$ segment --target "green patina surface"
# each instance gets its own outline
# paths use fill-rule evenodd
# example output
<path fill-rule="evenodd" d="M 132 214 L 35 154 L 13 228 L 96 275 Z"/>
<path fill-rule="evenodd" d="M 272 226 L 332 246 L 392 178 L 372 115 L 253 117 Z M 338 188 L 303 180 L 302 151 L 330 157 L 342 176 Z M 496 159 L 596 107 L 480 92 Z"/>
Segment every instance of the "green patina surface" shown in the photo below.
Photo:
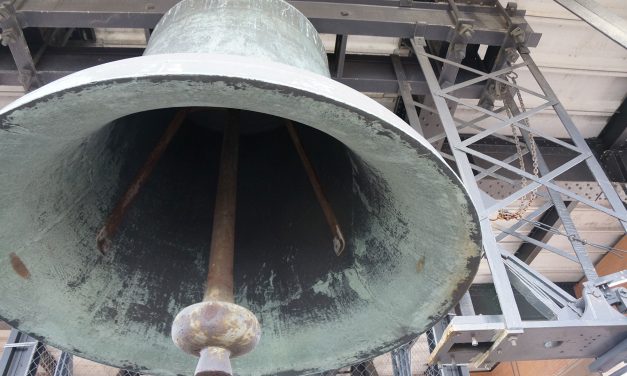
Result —
<path fill-rule="evenodd" d="M 196 360 L 177 349 L 168 335 L 175 313 L 201 299 L 206 270 L 208 218 L 192 210 L 177 220 L 186 223 L 176 233 L 168 229 L 167 222 L 154 220 L 155 229 L 145 232 L 141 225 L 153 221 L 166 205 L 175 212 L 177 203 L 170 204 L 166 191 L 179 189 L 175 166 L 147 192 L 128 215 L 127 224 L 112 252 L 103 257 L 96 249 L 95 235 L 125 186 L 118 179 L 131 175 L 142 157 L 137 144 L 153 145 L 160 133 L 147 131 L 159 114 L 117 121 L 126 115 L 155 109 L 190 106 L 243 109 L 293 120 L 319 130 L 342 145 L 340 161 L 348 166 L 341 182 L 320 173 L 324 185 L 337 190 L 343 223 L 352 232 L 343 259 L 327 256 L 327 249 L 288 247 L 275 250 L 270 240 L 258 249 L 242 250 L 254 264 L 254 269 L 241 264 L 236 279 L 236 302 L 256 313 L 262 327 L 262 340 L 255 351 L 232 362 L 237 375 L 299 374 L 334 368 L 388 351 L 427 329 L 454 304 L 471 282 L 479 262 L 480 238 L 474 209 L 460 181 L 430 147 L 403 122 L 371 100 L 330 80 L 320 39 L 306 19 L 282 1 L 186 1 L 182 3 L 216 12 L 195 13 L 175 7 L 156 30 L 146 56 L 83 72 L 24 98 L 23 103 L 0 112 L 0 282 L 5 287 L 0 293 L 0 317 L 47 342 L 96 361 L 162 375 L 191 374 Z M 191 197 L 211 196 L 201 183 L 185 186 Z M 212 29 L 216 16 L 227 20 L 223 30 Z M 241 12 L 244 22 L 234 27 L 230 19 Z M 203 52 L 197 55 L 161 55 L 168 52 Z M 255 45 L 235 52 L 231 46 L 250 43 Z M 29 274 L 16 270 L 16 256 Z M 318 159 L 330 158 L 320 149 Z M 210 34 L 229 36 L 212 40 Z M 262 260 L 262 255 L 274 255 L 271 260 Z M 203 35 L 196 41 L 188 35 Z"/>

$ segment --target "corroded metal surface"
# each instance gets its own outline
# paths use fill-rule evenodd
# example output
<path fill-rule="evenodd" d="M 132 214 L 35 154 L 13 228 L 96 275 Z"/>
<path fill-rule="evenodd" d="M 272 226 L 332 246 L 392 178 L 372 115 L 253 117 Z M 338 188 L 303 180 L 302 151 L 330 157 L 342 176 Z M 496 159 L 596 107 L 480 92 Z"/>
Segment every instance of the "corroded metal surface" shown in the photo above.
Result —
<path fill-rule="evenodd" d="M 323 44 L 316 30 L 306 17 L 290 4 L 281 0 L 186 0 L 179 3 L 167 12 L 155 28 L 145 51 L 145 55 L 181 53 L 208 53 L 254 57 L 259 63 L 272 62 L 282 63 L 323 75 L 329 76 L 328 62 Z"/>
<path fill-rule="evenodd" d="M 176 317 L 172 326 L 172 337 L 178 347 L 189 354 L 200 356 L 201 351 L 207 347 L 219 347 L 228 350 L 231 357 L 236 357 L 249 352 L 256 346 L 260 338 L 261 332 L 259 324 L 254 314 L 241 306 L 232 303 L 213 301 L 208 301 L 195 304 L 185 308 Z M 212 346 L 207 346 L 209 341 Z"/>
<path fill-rule="evenodd" d="M 232 375 L 230 357 L 236 357 L 252 351 L 258 342 L 261 334 L 258 321 L 252 312 L 232 303 L 234 298 L 233 275 L 234 246 L 236 235 L 237 168 L 239 153 L 239 110 L 228 110 L 228 119 L 224 128 L 218 173 L 212 228 L 208 274 L 203 302 L 183 309 L 175 318 L 172 328 L 172 339 L 177 346 L 187 353 L 200 357 L 195 374 L 197 376 L 205 376 L 222 374 Z"/>
<path fill-rule="evenodd" d="M 239 148 L 239 110 L 230 110 L 224 132 L 218 174 L 211 238 L 210 254 L 204 301 L 210 300 L 228 302 L 233 302 L 233 268 L 235 236 L 237 179 L 237 168 Z"/>
<path fill-rule="evenodd" d="M 445 315 L 468 287 L 479 264 L 481 241 L 476 212 L 461 182 L 428 142 L 395 115 L 367 97 L 327 77 L 322 65 L 290 67 L 291 61 L 212 51 L 208 53 L 151 54 L 91 68 L 64 78 L 28 94 L 0 111 L 0 284 L 0 318 L 53 345 L 97 361 L 150 374 L 189 375 L 197 359 L 180 351 L 170 340 L 170 324 L 178 312 L 203 298 L 208 256 L 221 136 L 207 124 L 224 124 L 223 111 L 189 113 L 190 126 L 182 126 L 122 222 L 115 242 L 105 256 L 96 251 L 95 236 L 178 108 L 201 107 L 243 109 L 239 170 L 234 302 L 256 314 L 265 332 L 256 350 L 232 362 L 239 375 L 294 375 L 334 369 L 376 356 L 409 341 Z M 347 246 L 339 257 L 329 250 L 329 229 L 284 125 L 285 119 L 293 121 L 343 230 Z"/>

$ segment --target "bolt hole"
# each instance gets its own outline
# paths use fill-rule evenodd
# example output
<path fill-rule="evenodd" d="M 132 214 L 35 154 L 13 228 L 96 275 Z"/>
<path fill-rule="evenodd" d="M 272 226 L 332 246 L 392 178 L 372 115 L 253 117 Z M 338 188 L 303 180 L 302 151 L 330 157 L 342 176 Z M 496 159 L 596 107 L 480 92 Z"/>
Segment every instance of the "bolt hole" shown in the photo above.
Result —
<path fill-rule="evenodd" d="M 563 341 L 548 341 L 544 343 L 544 347 L 548 349 L 556 348 L 562 345 L 563 343 Z"/>

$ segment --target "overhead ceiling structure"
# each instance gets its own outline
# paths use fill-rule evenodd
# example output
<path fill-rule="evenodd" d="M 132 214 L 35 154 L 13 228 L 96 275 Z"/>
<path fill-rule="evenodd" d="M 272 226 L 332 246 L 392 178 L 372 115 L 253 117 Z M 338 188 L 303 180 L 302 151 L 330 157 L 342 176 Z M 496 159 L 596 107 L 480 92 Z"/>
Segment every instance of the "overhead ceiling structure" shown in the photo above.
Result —
<path fill-rule="evenodd" d="M 612 247 L 625 234 L 627 191 L 627 133 L 626 128 L 627 50 L 620 45 L 623 37 L 606 19 L 627 19 L 627 8 L 622 0 L 555 0 L 519 0 L 517 5 L 487 0 L 447 1 L 338 0 L 290 2 L 310 19 L 322 36 L 334 79 L 370 96 L 398 114 L 433 144 L 459 173 L 482 211 L 486 254 L 474 282 L 478 285 L 494 284 L 502 310 L 493 315 L 481 312 L 480 303 L 468 295 L 456 309 L 462 316 L 435 326 L 432 347 L 432 364 L 470 364 L 473 369 L 490 369 L 498 362 L 525 356 L 536 358 L 567 357 L 575 354 L 612 360 L 601 356 L 627 336 L 627 324 L 613 315 L 608 303 L 620 306 L 620 291 L 610 289 L 626 273 L 598 279 L 592 266 L 609 253 L 622 253 Z M 0 52 L 0 104 L 7 104 L 31 90 L 72 73 L 99 64 L 141 55 L 157 19 L 177 0 L 125 2 L 64 0 L 60 1 L 23 0 L 2 8 L 0 19 L 4 47 Z M 554 283 L 576 283 L 587 277 L 591 280 L 582 299 L 576 300 Z M 581 332 L 592 347 L 570 337 Z M 528 304 L 535 315 L 532 322 L 525 311 Z M 400 359 L 407 354 L 404 349 L 392 354 Z M 572 12 L 590 18 L 587 23 Z M 602 314 L 590 314 L 592 307 Z M 596 342 L 600 332 L 605 340 Z"/>

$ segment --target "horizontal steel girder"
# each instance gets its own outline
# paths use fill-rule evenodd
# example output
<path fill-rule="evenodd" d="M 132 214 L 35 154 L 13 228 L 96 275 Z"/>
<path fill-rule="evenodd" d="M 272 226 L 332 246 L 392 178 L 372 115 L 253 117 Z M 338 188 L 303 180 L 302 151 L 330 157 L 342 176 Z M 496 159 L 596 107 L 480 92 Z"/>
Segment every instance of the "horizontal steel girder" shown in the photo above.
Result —
<path fill-rule="evenodd" d="M 413 2 L 411 7 L 399 7 L 398 2 L 381 0 L 364 3 L 301 1 L 289 1 L 309 19 L 320 33 L 398 37 L 412 37 L 417 35 L 433 40 L 452 40 L 456 26 L 452 12 L 446 3 Z M 20 3 L 16 9 L 18 19 L 23 27 L 76 27 L 99 28 L 106 27 L 129 28 L 153 28 L 165 12 L 179 0 L 123 1 L 75 0 L 26 0 Z M 474 26 L 474 33 L 468 42 L 495 45 L 501 45 L 508 29 L 507 21 L 498 7 L 487 5 L 459 5 L 460 16 Z M 537 46 L 540 37 L 539 33 L 529 32 L 527 36 L 527 46 L 533 47 Z M 523 22 L 524 11 L 520 11 L 515 15 Z"/>
<path fill-rule="evenodd" d="M 490 368 L 495 364 L 506 361 L 525 360 L 560 359 L 596 357 L 606 352 L 622 341 L 627 333 L 627 328 L 624 320 L 608 320 L 592 325 L 584 320 L 534 321 L 525 321 L 523 325 L 524 333 L 511 334 L 505 329 L 501 316 L 483 316 L 461 316 L 455 317 L 444 333 L 435 350 L 431 355 L 430 362 L 446 364 L 470 364 L 477 368 L 481 367 Z M 475 347 L 472 343 L 473 338 L 478 342 Z"/>
<path fill-rule="evenodd" d="M 77 71 L 101 64 L 127 58 L 141 56 L 143 48 L 56 48 L 49 47 L 40 59 L 37 67 L 38 75 L 45 84 Z M 398 93 L 398 83 L 390 56 L 368 56 L 346 55 L 342 77 L 335 79 L 358 91 L 370 93 Z M 417 63 L 412 58 L 402 59 L 402 60 L 413 95 L 424 95 L 428 91 L 425 79 L 421 73 Z M 0 50 L 0 85 L 20 85 L 16 68 L 12 56 L 8 50 Z M 467 98 L 478 98 L 484 85 L 480 83 L 459 91 L 460 95 Z M 460 80 L 470 79 L 475 76 L 470 74 L 460 74 Z"/>

